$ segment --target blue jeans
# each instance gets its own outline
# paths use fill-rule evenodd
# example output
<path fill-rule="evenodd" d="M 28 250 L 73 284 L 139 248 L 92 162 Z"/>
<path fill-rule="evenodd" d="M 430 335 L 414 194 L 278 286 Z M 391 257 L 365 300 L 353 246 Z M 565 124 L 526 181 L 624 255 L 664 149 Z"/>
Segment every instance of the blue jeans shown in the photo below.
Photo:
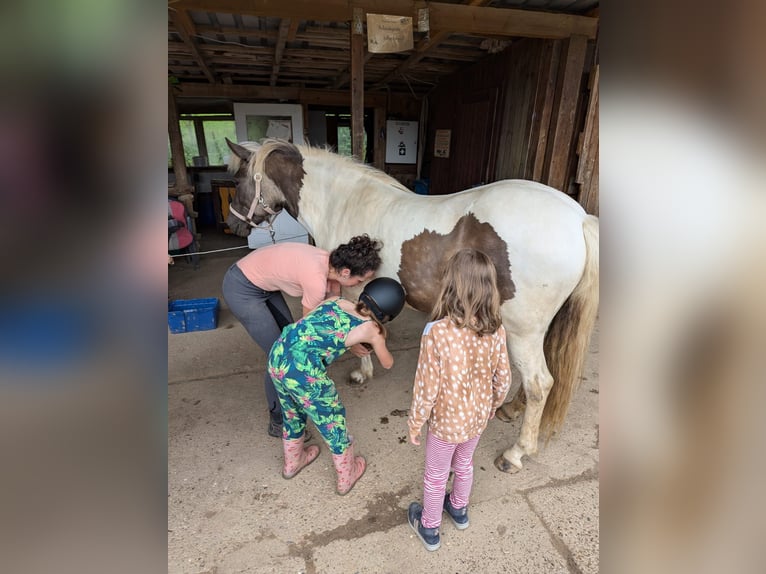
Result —
<path fill-rule="evenodd" d="M 279 337 L 284 327 L 294 321 L 281 291 L 265 291 L 247 279 L 237 265 L 233 264 L 225 274 L 222 287 L 223 297 L 231 311 L 244 327 L 251 337 L 265 353 L 267 360 L 273 344 Z M 281 417 L 281 408 L 279 399 L 267 368 L 264 377 L 264 387 L 269 410 L 275 418 Z"/>

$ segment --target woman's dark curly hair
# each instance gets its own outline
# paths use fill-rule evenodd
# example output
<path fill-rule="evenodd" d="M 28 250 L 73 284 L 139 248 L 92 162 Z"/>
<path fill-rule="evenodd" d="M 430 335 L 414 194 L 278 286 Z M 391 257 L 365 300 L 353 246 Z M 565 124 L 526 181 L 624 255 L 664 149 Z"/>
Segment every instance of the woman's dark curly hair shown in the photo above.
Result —
<path fill-rule="evenodd" d="M 352 276 L 363 276 L 370 271 L 375 271 L 381 266 L 381 260 L 379 252 L 383 246 L 381 242 L 370 238 L 366 233 L 352 238 L 348 243 L 342 244 L 335 249 L 330 253 L 329 262 L 332 267 L 337 270 L 348 268 Z"/>

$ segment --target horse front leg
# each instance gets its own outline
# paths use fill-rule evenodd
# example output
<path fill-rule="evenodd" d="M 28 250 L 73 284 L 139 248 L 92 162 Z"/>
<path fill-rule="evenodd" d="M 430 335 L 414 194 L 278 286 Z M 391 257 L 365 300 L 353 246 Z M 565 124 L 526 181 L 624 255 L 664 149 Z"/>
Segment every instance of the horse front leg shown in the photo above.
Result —
<path fill-rule="evenodd" d="M 509 344 L 513 350 L 514 363 L 517 368 L 522 379 L 522 386 L 526 399 L 526 406 L 519 437 L 516 443 L 497 457 L 494 463 L 499 470 L 509 473 L 515 473 L 523 468 L 522 457 L 526 455 L 532 455 L 537 453 L 540 424 L 547 397 L 553 384 L 553 380 L 544 362 L 542 337 L 531 339 L 513 339 L 509 336 Z M 523 390 L 519 389 L 517 396 Z"/>
<path fill-rule="evenodd" d="M 349 376 L 351 384 L 358 385 L 362 384 L 373 377 L 373 365 L 371 355 L 366 355 L 361 358 L 361 360 L 359 369 L 352 371 Z"/>

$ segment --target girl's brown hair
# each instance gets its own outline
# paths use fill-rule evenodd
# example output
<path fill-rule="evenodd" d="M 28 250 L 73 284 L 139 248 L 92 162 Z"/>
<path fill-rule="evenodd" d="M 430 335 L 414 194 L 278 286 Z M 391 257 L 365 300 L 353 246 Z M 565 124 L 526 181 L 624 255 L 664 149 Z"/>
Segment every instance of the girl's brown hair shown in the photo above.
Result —
<path fill-rule="evenodd" d="M 375 323 L 378 328 L 378 331 L 382 334 L 384 338 L 387 338 L 387 330 L 385 326 L 380 322 L 376 316 L 362 301 L 358 301 L 355 308 L 356 312 L 366 317 L 369 317 Z"/>
<path fill-rule="evenodd" d="M 500 296 L 497 284 L 497 273 L 493 262 L 486 254 L 476 249 L 466 248 L 454 253 L 447 262 L 442 278 L 440 292 L 431 315 L 431 320 L 438 320 L 448 316 L 460 329 L 464 327 L 475 331 L 479 336 L 494 333 L 502 323 L 500 312 Z"/>

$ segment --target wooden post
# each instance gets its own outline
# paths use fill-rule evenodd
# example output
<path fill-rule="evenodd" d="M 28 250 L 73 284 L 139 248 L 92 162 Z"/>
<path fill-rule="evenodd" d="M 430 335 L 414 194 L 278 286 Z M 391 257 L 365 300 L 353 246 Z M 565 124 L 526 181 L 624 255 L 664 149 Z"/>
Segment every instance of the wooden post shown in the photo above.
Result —
<path fill-rule="evenodd" d="M 187 193 L 191 193 L 192 189 L 189 185 L 185 161 L 183 144 L 175 98 L 173 91 L 174 89 L 173 85 L 168 84 L 168 127 L 171 149 L 172 162 L 176 183 L 176 187 L 175 194 L 180 195 Z"/>
<path fill-rule="evenodd" d="M 386 136 L 385 132 L 386 120 L 386 109 L 381 107 L 374 108 L 374 132 L 372 136 L 374 148 L 373 149 L 374 156 L 373 165 L 381 171 L 385 169 Z"/>
<path fill-rule="evenodd" d="M 364 161 L 363 147 L 364 143 L 364 37 L 363 21 L 365 12 L 360 8 L 354 8 L 351 30 L 351 97 L 352 153 L 359 161 Z"/>
<path fill-rule="evenodd" d="M 208 159 L 208 154 L 205 137 L 204 136 L 204 127 L 202 119 L 196 118 L 194 122 L 195 133 L 198 150 L 198 156 Z"/>

